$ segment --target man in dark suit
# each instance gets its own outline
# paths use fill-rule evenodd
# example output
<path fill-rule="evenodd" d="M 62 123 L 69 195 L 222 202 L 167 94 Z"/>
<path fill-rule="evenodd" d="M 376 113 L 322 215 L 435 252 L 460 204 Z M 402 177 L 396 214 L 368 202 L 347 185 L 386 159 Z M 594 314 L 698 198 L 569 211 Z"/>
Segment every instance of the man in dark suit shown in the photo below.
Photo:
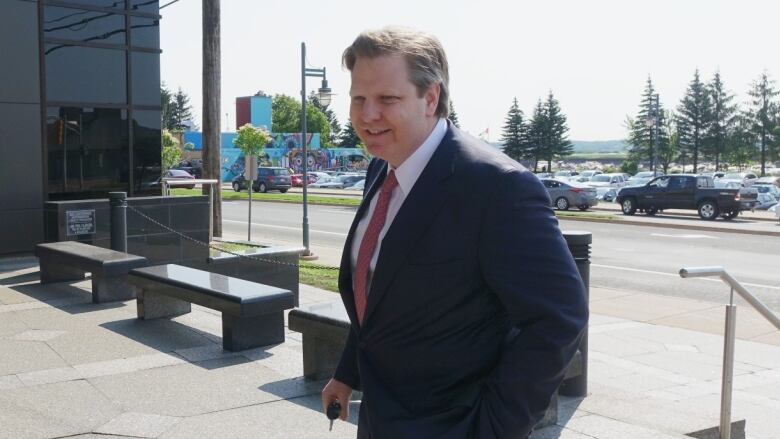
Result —
<path fill-rule="evenodd" d="M 362 390 L 358 438 L 525 438 L 544 412 L 578 346 L 588 315 L 583 284 L 550 208 L 547 193 L 536 177 L 516 162 L 453 126 L 448 120 L 448 68 L 445 54 L 438 39 L 412 30 L 387 28 L 361 34 L 344 53 L 343 62 L 352 75 L 350 117 L 356 132 L 374 158 L 369 166 L 363 201 L 352 224 L 343 253 L 338 287 L 352 323 L 344 352 L 333 378 L 321 393 L 324 407 L 336 400 L 342 405 L 342 419 L 346 419 L 351 391 Z"/>

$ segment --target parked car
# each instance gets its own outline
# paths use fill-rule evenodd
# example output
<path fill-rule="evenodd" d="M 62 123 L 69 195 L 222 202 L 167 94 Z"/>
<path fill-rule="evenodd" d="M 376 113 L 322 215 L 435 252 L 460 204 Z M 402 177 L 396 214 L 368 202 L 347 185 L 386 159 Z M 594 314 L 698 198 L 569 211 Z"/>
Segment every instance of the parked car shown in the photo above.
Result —
<path fill-rule="evenodd" d="M 628 187 L 623 187 L 617 197 L 617 201 L 621 206 L 624 215 L 634 215 L 637 210 L 642 211 L 651 216 L 665 209 L 693 209 L 697 210 L 701 218 L 707 220 L 715 220 L 719 215 L 726 219 L 734 219 L 742 209 L 740 202 L 739 189 L 719 189 L 714 187 L 714 182 L 712 177 L 681 174 L 656 177 L 644 186 Z"/>
<path fill-rule="evenodd" d="M 554 178 L 559 179 L 568 180 L 580 174 L 576 171 L 559 171 L 554 174 Z"/>
<path fill-rule="evenodd" d="M 194 178 L 198 179 L 202 178 L 202 171 L 203 163 L 201 159 L 188 159 L 180 161 L 177 165 L 176 163 L 171 169 L 183 170 L 191 174 Z"/>
<path fill-rule="evenodd" d="M 637 173 L 629 179 L 640 178 L 648 178 L 650 179 L 666 175 L 663 172 L 657 171 L 655 173 L 652 171 L 642 171 Z"/>
<path fill-rule="evenodd" d="M 182 180 L 191 180 L 196 178 L 189 173 L 185 171 L 176 169 L 170 169 L 163 174 L 152 186 L 159 186 L 163 178 L 169 181 L 173 180 L 177 181 Z M 170 187 L 179 188 L 193 189 L 196 184 L 186 185 L 177 184 Z"/>
<path fill-rule="evenodd" d="M 351 186 L 344 188 L 348 190 L 352 190 L 363 191 L 364 189 L 366 179 L 362 179 Z"/>
<path fill-rule="evenodd" d="M 570 207 L 575 206 L 583 211 L 598 204 L 595 188 L 575 182 L 566 181 L 555 178 L 540 179 L 547 191 L 551 201 L 551 205 L 559 210 L 568 210 Z"/>
<path fill-rule="evenodd" d="M 715 181 L 716 187 L 725 187 L 728 183 L 732 182 L 736 182 L 745 186 L 750 186 L 758 178 L 757 175 L 751 172 L 740 172 L 736 173 L 728 173 L 723 176 Z"/>
<path fill-rule="evenodd" d="M 759 198 L 763 194 L 767 194 L 773 198 L 777 201 L 780 201 L 780 190 L 777 186 L 769 184 L 755 184 L 750 187 L 758 192 Z"/>
<path fill-rule="evenodd" d="M 540 173 L 535 173 L 535 174 L 539 179 L 546 178 L 551 178 L 553 177 L 551 173 L 545 172 L 538 172 Z"/>
<path fill-rule="evenodd" d="M 767 191 L 763 192 L 759 190 L 757 197 L 757 205 L 754 207 L 759 210 L 767 210 L 778 203 L 778 201 L 772 194 Z"/>
<path fill-rule="evenodd" d="M 597 170 L 586 170 L 581 172 L 580 172 L 579 176 L 577 176 L 575 180 L 578 182 L 582 183 L 590 181 L 593 177 L 597 175 L 602 174 L 602 172 Z"/>
<path fill-rule="evenodd" d="M 761 177 L 756 179 L 753 183 L 754 184 L 770 184 L 780 188 L 780 177 L 778 176 L 764 176 L 766 177 Z"/>
<path fill-rule="evenodd" d="M 361 180 L 365 180 L 365 176 L 361 175 L 350 175 L 346 174 L 335 177 L 329 181 L 321 183 L 319 181 L 310 185 L 309 187 L 316 188 L 335 188 L 340 189 L 351 186 Z"/>
<path fill-rule="evenodd" d="M 292 174 L 290 177 L 291 182 L 291 186 L 296 187 L 303 187 L 303 174 Z M 312 174 L 307 172 L 308 183 L 311 184 L 317 181 L 317 177 Z"/>
<path fill-rule="evenodd" d="M 257 177 L 252 184 L 253 191 L 265 193 L 269 190 L 278 190 L 284 194 L 291 186 L 290 172 L 287 168 L 277 167 L 262 167 L 258 167 Z M 233 179 L 232 185 L 233 189 L 237 192 L 248 188 L 248 182 L 243 173 Z"/>
<path fill-rule="evenodd" d="M 597 196 L 599 199 L 603 199 L 606 193 L 611 189 L 616 190 L 626 185 L 623 175 L 619 173 L 612 173 L 608 174 L 600 174 L 593 177 L 587 184 L 592 187 L 596 188 L 597 192 Z"/>
<path fill-rule="evenodd" d="M 758 204 L 758 190 L 752 186 L 747 186 L 743 183 L 733 180 L 724 183 L 721 188 L 734 189 L 738 189 L 740 196 L 740 200 L 741 210 L 753 210 Z M 718 183 L 716 182 L 716 187 L 718 187 Z"/>

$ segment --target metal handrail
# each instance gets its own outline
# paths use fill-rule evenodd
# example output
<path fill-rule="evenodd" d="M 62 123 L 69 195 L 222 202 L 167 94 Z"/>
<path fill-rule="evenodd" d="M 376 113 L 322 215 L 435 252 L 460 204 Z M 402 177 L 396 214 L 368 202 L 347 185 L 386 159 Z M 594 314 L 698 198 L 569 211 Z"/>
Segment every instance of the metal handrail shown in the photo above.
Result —
<path fill-rule="evenodd" d="M 731 287 L 730 302 L 726 306 L 723 367 L 722 375 L 721 398 L 720 439 L 730 439 L 731 433 L 731 409 L 734 362 L 734 353 L 736 330 L 736 306 L 733 302 L 735 291 L 755 309 L 772 324 L 780 330 L 780 319 L 772 311 L 728 273 L 723 267 L 697 267 L 680 269 L 679 274 L 682 278 L 711 277 L 718 277 Z"/>

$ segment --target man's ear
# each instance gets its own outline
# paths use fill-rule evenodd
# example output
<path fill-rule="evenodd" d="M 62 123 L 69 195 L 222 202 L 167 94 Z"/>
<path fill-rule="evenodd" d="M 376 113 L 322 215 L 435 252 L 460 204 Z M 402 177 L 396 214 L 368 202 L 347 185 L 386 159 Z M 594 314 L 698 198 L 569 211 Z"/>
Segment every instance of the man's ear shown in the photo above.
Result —
<path fill-rule="evenodd" d="M 441 87 L 441 83 L 436 83 L 430 85 L 426 91 L 424 96 L 426 103 L 426 116 L 432 116 L 436 114 L 440 93 Z"/>

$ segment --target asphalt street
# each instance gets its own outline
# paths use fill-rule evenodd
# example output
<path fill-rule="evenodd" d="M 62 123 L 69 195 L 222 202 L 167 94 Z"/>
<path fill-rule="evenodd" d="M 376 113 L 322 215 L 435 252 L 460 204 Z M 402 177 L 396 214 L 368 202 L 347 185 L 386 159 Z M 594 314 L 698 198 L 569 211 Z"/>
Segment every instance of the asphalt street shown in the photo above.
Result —
<path fill-rule="evenodd" d="M 676 229 L 672 228 L 561 220 L 562 230 L 584 230 L 593 233 L 591 285 L 618 288 L 633 291 L 689 298 L 722 303 L 728 300 L 729 288 L 717 279 L 681 279 L 676 273 L 683 267 L 719 265 L 724 267 L 738 280 L 772 309 L 780 311 L 780 238 L 768 236 Z M 313 249 L 321 258 L 320 263 L 337 265 L 351 221 L 357 208 L 309 205 L 310 241 Z M 263 243 L 301 245 L 302 206 L 298 204 L 254 202 L 252 217 L 252 240 Z M 243 201 L 225 201 L 223 205 L 223 228 L 226 237 L 247 239 L 247 203 Z M 658 218 L 658 224 L 662 225 L 665 218 Z"/>

